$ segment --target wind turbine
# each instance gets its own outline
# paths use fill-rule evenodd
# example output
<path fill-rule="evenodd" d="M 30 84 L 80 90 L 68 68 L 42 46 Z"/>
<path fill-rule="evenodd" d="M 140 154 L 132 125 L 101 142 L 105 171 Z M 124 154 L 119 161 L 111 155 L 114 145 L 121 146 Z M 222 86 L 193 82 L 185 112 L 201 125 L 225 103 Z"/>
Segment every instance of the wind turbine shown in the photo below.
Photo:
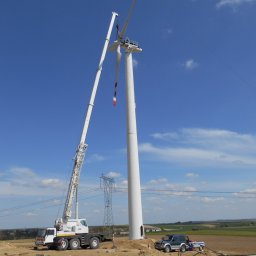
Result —
<path fill-rule="evenodd" d="M 124 26 L 120 33 L 118 30 L 117 40 L 108 48 L 111 50 L 116 52 L 116 71 L 115 92 L 113 100 L 114 106 L 116 102 L 116 98 L 117 86 L 119 75 L 119 69 L 121 58 L 121 48 L 124 48 L 125 52 L 126 74 L 126 94 L 127 116 L 127 151 L 128 173 L 128 197 L 129 219 L 129 239 L 132 240 L 144 239 L 144 233 L 142 211 L 140 180 L 139 158 L 138 151 L 137 129 L 136 120 L 136 110 L 134 90 L 133 64 L 132 57 L 132 53 L 136 53 L 142 51 L 137 42 L 132 41 L 127 38 L 124 41 L 124 36 L 126 32 L 127 27 L 136 2 L 136 0 L 133 0 L 132 4 L 130 9 Z"/>

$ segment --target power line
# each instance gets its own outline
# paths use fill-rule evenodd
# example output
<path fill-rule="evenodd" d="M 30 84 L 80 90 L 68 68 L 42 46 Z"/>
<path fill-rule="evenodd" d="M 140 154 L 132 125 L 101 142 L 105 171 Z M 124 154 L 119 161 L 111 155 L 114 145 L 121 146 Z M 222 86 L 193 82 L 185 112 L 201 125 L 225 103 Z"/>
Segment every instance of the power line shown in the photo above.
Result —
<path fill-rule="evenodd" d="M 5 217 L 20 215 L 21 214 L 29 212 L 27 211 L 29 210 L 23 211 L 18 211 L 21 209 L 46 203 L 53 203 L 49 205 L 45 205 L 39 208 L 34 209 L 30 210 L 30 212 L 34 212 L 43 210 L 47 208 L 58 207 L 63 205 L 63 202 L 54 202 L 55 200 L 59 200 L 63 197 L 59 196 L 61 197 L 50 198 L 52 199 L 43 200 L 26 204 L 16 206 L 8 208 L 2 209 L 0 210 L 0 214 L 2 211 L 2 215 L 0 215 L 0 218 Z M 81 198 L 80 201 L 83 201 L 92 198 L 96 197 L 101 196 L 101 193 L 99 193 L 99 189 L 97 188 L 91 189 L 92 192 L 96 191 L 98 192 L 96 195 L 88 196 Z M 88 195 L 88 191 L 84 192 L 84 194 Z"/>
<path fill-rule="evenodd" d="M 184 193 L 201 193 L 218 194 L 252 194 L 256 195 L 256 191 L 250 191 L 252 192 L 246 191 L 220 191 L 202 190 L 184 190 L 166 189 L 155 189 L 145 188 L 141 188 L 142 191 L 146 191 L 161 192 L 167 192 Z M 115 187 L 115 189 L 125 190 L 129 189 L 126 187 Z"/>
<path fill-rule="evenodd" d="M 10 211 L 18 209 L 25 208 L 32 206 L 38 205 L 46 203 L 50 203 L 56 200 L 61 200 L 62 198 L 62 196 L 57 196 L 59 197 L 54 197 L 49 199 L 41 200 L 33 202 L 27 204 L 23 204 L 7 208 L 1 209 L 0 208 L 0 213 L 3 212 Z M 98 188 L 94 187 L 96 188 L 91 188 L 85 189 L 80 191 L 81 194 L 87 194 L 89 192 L 93 192 L 98 191 Z M 61 205 L 61 203 L 59 204 L 55 204 L 57 205 Z"/>
<path fill-rule="evenodd" d="M 188 190 L 163 189 L 162 189 L 141 188 L 141 190 L 143 195 L 156 195 L 178 197 L 192 197 L 203 198 L 207 197 L 212 198 L 220 198 L 221 194 L 224 198 L 247 199 L 256 199 L 256 191 L 223 191 L 201 190 L 196 190 L 192 191 Z M 22 209 L 32 207 L 39 205 L 43 205 L 42 207 L 36 209 L 32 209 L 31 212 L 40 211 L 44 209 L 54 207 L 61 206 L 64 204 L 61 202 L 53 202 L 57 200 L 61 200 L 61 196 L 55 197 L 49 199 L 32 202 L 27 204 L 23 204 L 7 208 L 0 209 L 0 214 L 1 212 L 0 218 L 4 217 L 13 216 L 19 215 L 28 211 L 19 211 Z M 87 195 L 90 193 L 96 192 L 98 194 L 84 197 L 81 197 L 80 202 L 92 198 L 97 197 L 102 195 L 98 193 L 99 191 L 99 187 L 94 188 L 90 188 L 81 190 L 80 193 L 82 195 Z M 112 201 L 113 183 L 112 188 L 108 190 L 108 196 L 104 197 L 105 205 L 106 217 L 103 217 L 107 219 L 109 218 L 108 215 L 109 215 L 108 210 L 112 209 Z M 127 191 L 128 187 L 115 187 L 114 192 L 118 193 L 122 193 Z M 110 214 L 110 220 L 112 217 L 112 221 L 106 221 L 104 219 L 104 223 L 109 223 L 113 222 L 113 216 L 114 215 Z M 51 205 L 44 205 L 49 203 Z"/>
<path fill-rule="evenodd" d="M 198 197 L 203 198 L 208 197 L 219 198 L 220 196 L 221 195 L 226 198 L 247 199 L 256 199 L 256 192 L 246 192 L 222 191 L 206 191 L 196 190 L 192 191 L 188 190 L 184 190 L 164 189 L 154 189 L 144 188 L 142 189 L 141 190 L 143 195 L 147 194 L 171 196 L 182 197 Z M 122 192 L 127 191 L 127 187 L 116 187 L 115 191 L 118 192 Z M 197 195 L 196 193 L 200 194 L 202 195 Z M 217 195 L 212 195 L 214 194 L 219 194 Z M 248 196 L 248 195 L 252 195 L 253 196 Z"/>
<path fill-rule="evenodd" d="M 33 209 L 28 212 L 33 213 L 35 212 L 44 210 L 48 208 L 51 208 L 63 205 L 63 204 L 61 201 L 60 203 L 56 203 L 51 205 L 45 206 L 43 206 L 39 208 Z M 1 215 L 0 214 L 0 218 L 4 217 L 15 216 L 26 213 L 29 211 L 25 210 L 27 211 L 12 212 L 12 213 L 5 211 L 8 213 Z M 100 194 L 97 195 L 89 196 L 82 199 L 79 200 L 82 201 L 93 198 L 94 198 L 102 195 Z M 23 207 L 24 209 L 24 206 Z"/>

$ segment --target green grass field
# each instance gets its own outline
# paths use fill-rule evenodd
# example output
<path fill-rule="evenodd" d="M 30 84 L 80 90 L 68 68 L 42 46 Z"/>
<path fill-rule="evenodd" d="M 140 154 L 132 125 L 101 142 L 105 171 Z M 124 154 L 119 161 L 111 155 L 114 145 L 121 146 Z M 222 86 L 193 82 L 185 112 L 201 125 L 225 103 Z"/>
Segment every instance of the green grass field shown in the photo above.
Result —
<path fill-rule="evenodd" d="M 210 235 L 233 236 L 245 236 L 256 237 L 256 221 L 219 221 L 221 222 L 215 221 L 217 222 L 191 222 L 187 223 L 165 224 L 155 224 L 154 226 L 160 227 L 163 230 L 160 232 L 151 232 L 148 234 L 161 234 L 184 233 L 190 235 Z"/>

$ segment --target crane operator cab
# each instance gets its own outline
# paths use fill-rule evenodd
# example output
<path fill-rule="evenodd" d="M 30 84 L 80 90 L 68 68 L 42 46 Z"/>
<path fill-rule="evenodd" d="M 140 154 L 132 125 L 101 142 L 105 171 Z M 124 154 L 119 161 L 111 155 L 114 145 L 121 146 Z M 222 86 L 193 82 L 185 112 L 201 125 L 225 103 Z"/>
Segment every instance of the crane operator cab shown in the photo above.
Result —
<path fill-rule="evenodd" d="M 65 226 L 64 231 L 69 232 L 75 232 L 77 234 L 85 233 L 89 233 L 89 229 L 87 224 L 86 219 L 69 219 Z"/>
<path fill-rule="evenodd" d="M 58 233 L 65 233 L 69 232 L 77 234 L 85 233 L 89 233 L 89 229 L 87 224 L 86 219 L 68 219 L 68 220 L 65 224 L 61 218 L 55 221 L 55 228 L 57 229 Z"/>

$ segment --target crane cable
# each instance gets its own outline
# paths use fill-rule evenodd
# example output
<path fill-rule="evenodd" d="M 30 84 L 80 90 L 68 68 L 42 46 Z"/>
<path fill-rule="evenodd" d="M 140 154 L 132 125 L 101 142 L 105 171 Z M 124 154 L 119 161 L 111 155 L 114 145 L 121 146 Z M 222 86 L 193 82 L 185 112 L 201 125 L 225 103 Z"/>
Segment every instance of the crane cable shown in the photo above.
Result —
<path fill-rule="evenodd" d="M 116 106 L 117 98 L 116 99 L 117 95 L 117 83 L 118 85 L 117 77 L 114 85 L 114 91 L 113 102 L 113 106 Z M 117 17 L 116 32 L 116 40 L 118 40 L 119 36 L 119 24 L 118 19 Z"/>

